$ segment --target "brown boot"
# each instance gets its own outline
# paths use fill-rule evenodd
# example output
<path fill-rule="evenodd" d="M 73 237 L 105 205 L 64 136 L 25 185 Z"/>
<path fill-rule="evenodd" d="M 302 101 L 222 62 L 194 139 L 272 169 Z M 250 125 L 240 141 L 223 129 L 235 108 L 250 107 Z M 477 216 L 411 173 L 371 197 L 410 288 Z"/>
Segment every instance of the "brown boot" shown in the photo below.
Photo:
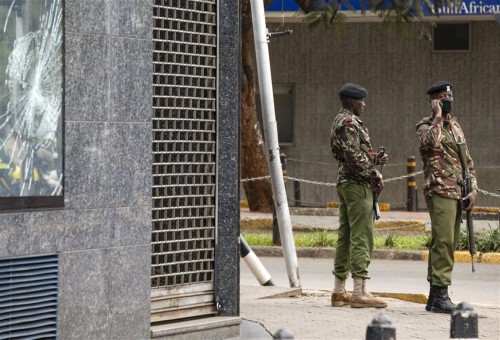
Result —
<path fill-rule="evenodd" d="M 332 307 L 340 307 L 345 305 L 349 305 L 351 302 L 351 297 L 352 295 L 345 290 L 345 284 L 346 280 L 343 280 L 335 276 L 335 284 L 334 291 L 331 296 L 331 303 Z"/>
<path fill-rule="evenodd" d="M 387 307 L 387 303 L 384 301 L 375 297 L 366 291 L 365 283 L 365 279 L 357 277 L 354 277 L 354 289 L 351 300 L 351 308 L 365 308 L 370 307 L 379 308 L 383 308 Z"/>

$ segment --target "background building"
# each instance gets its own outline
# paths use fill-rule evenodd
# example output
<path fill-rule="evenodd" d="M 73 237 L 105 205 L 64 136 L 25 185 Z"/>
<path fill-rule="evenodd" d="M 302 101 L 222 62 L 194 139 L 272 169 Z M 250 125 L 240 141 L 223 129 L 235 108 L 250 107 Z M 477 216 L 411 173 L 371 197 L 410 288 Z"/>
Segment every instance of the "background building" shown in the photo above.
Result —
<path fill-rule="evenodd" d="M 432 33 L 433 42 L 418 38 L 424 24 L 417 22 L 409 26 L 409 37 L 402 38 L 389 31 L 383 31 L 380 20 L 373 16 L 362 17 L 347 13 L 348 17 L 344 33 L 333 35 L 326 34 L 321 27 L 310 31 L 291 0 L 284 2 L 285 13 L 281 13 L 281 1 L 275 1 L 267 14 L 270 31 L 292 29 L 292 36 L 272 39 L 269 45 L 273 82 L 275 87 L 276 107 L 278 126 L 286 127 L 280 131 L 281 151 L 288 156 L 288 175 L 296 178 L 328 183 L 336 182 L 337 167 L 331 154 L 329 143 L 331 122 L 339 109 L 338 90 L 346 81 L 365 85 L 369 93 L 366 102 L 367 107 L 362 118 L 369 130 L 373 147 L 384 146 L 390 156 L 389 164 L 382 169 L 385 179 L 392 179 L 406 174 L 407 157 L 416 155 L 417 171 L 423 170 L 415 130 L 416 123 L 430 113 L 426 88 L 436 81 L 444 79 L 452 82 L 455 101 L 454 110 L 465 133 L 477 170 L 479 188 L 498 195 L 500 170 L 499 135 L 497 129 L 500 124 L 500 58 L 500 25 L 493 13 L 500 11 L 494 1 L 464 1 L 460 12 L 442 16 L 438 19 L 427 17 L 438 25 Z M 324 185 L 300 183 L 302 205 L 321 205 L 337 200 L 335 189 Z M 406 207 L 407 193 L 406 178 L 387 182 L 379 200 L 400 208 Z M 481 192 L 478 204 L 482 206 L 498 206 L 500 201 L 495 197 Z M 426 208 L 422 194 L 423 174 L 417 176 L 419 208 Z M 293 206 L 293 184 L 289 181 L 287 185 L 288 197 Z"/>

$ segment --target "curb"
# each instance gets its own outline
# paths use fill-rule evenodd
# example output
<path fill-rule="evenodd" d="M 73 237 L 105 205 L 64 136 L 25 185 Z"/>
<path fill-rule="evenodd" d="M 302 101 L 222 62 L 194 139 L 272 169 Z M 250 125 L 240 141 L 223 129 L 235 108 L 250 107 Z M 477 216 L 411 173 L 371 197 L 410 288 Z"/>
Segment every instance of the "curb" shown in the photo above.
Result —
<path fill-rule="evenodd" d="M 428 251 L 405 251 L 374 249 L 372 255 L 372 259 L 399 260 L 403 260 L 428 261 Z M 322 248 L 302 247 L 300 248 L 296 248 L 297 257 L 320 258 L 333 258 L 335 254 L 335 248 Z M 274 246 L 270 247 L 252 247 L 252 249 L 257 256 L 270 257 L 283 257 L 282 247 L 278 246 Z M 479 253 L 474 256 L 476 263 L 500 264 L 500 253 Z M 471 262 L 471 255 L 466 251 L 455 251 L 455 262 Z"/>
<path fill-rule="evenodd" d="M 401 229 L 409 232 L 412 231 L 426 231 L 426 222 L 421 220 L 380 220 L 375 222 L 374 227 L 375 230 L 380 230 Z M 251 229 L 273 230 L 273 218 L 244 218 L 240 220 L 240 230 Z M 295 231 L 320 231 L 331 228 L 316 226 L 294 225 L 292 221 L 292 229 Z"/>

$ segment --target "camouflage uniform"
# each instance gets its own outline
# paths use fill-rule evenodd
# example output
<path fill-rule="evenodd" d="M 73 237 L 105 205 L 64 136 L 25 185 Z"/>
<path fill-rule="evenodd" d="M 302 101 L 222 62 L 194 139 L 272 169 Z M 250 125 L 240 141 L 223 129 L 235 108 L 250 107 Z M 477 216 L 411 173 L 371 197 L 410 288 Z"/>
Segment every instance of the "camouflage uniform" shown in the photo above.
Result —
<path fill-rule="evenodd" d="M 333 155 L 339 162 L 337 189 L 340 203 L 339 212 L 339 236 L 337 244 L 333 274 L 341 279 L 345 280 L 351 271 L 353 277 L 359 277 L 365 279 L 369 278 L 367 268 L 371 260 L 371 255 L 373 247 L 373 199 L 374 192 L 379 193 L 383 187 L 381 174 L 374 167 L 375 155 L 371 146 L 367 128 L 363 127 L 363 122 L 356 116 L 346 109 L 342 108 L 334 120 L 331 130 L 331 146 Z"/>
<path fill-rule="evenodd" d="M 461 219 L 461 211 L 460 207 L 461 189 L 459 184 L 462 172 L 458 151 L 457 142 L 466 142 L 462 129 L 454 117 L 449 114 L 449 120 L 440 119 L 436 124 L 432 116 L 423 119 L 416 125 L 417 133 L 420 143 L 420 152 L 423 163 L 425 182 L 423 189 L 431 219 L 432 229 L 432 239 L 429 254 L 427 279 L 432 286 L 444 287 L 450 285 L 454 261 L 454 251 L 458 243 Z M 467 147 L 466 154 L 468 167 L 471 174 L 472 189 L 477 189 L 476 172 Z"/>

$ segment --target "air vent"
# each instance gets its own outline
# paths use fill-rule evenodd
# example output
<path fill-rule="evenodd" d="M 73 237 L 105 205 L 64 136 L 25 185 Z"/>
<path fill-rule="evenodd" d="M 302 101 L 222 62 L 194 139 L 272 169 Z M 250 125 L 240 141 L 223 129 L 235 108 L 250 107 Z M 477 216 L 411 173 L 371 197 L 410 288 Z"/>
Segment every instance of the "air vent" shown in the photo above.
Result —
<path fill-rule="evenodd" d="M 4 259 L 0 259 L 0 339 L 56 339 L 57 333 L 57 306 L 58 284 L 58 255 Z"/>

